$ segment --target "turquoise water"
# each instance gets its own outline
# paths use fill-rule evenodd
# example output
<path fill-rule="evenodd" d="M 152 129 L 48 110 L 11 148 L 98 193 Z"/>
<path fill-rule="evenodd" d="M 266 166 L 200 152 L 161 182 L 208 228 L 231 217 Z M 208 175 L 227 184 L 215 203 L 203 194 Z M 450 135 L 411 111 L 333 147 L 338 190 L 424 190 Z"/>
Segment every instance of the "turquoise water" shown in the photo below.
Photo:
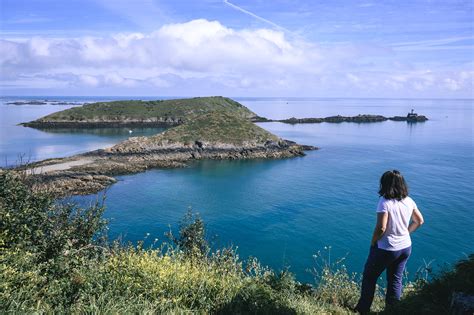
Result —
<path fill-rule="evenodd" d="M 332 258 L 346 256 L 345 264 L 350 271 L 361 271 L 365 260 L 374 223 L 379 176 L 386 170 L 396 168 L 402 171 L 408 182 L 412 195 L 425 217 L 426 224 L 413 235 L 413 254 L 408 264 L 408 271 L 412 277 L 419 266 L 432 260 L 434 266 L 453 262 L 474 250 L 474 217 L 472 185 L 474 179 L 473 100 L 402 100 L 364 99 L 267 99 L 239 98 L 241 102 L 260 115 L 275 118 L 362 114 L 403 115 L 412 108 L 431 119 L 426 123 L 412 124 L 391 121 L 369 124 L 340 123 L 330 124 L 287 125 L 278 123 L 260 123 L 262 127 L 284 138 L 322 148 L 299 158 L 267 161 L 207 161 L 195 163 L 186 169 L 154 170 L 139 174 L 119 177 L 119 182 L 108 189 L 106 216 L 111 219 L 110 230 L 112 238 L 121 235 L 126 239 L 134 241 L 143 239 L 148 232 L 152 238 L 163 239 L 169 225 L 175 226 L 189 207 L 200 213 L 217 245 L 237 245 L 241 257 L 256 256 L 265 264 L 278 269 L 287 266 L 303 281 L 312 281 L 312 276 L 306 270 L 315 266 L 312 255 L 330 245 Z M 50 133 L 14 126 L 13 121 L 21 121 L 24 115 L 41 116 L 43 112 L 57 110 L 58 106 L 41 108 L 35 107 L 33 112 L 13 106 L 0 106 L 2 117 L 6 111 L 12 119 L 2 121 L 0 158 L 22 151 L 41 152 L 45 146 L 53 147 L 46 156 L 60 156 L 116 142 L 129 136 L 127 131 L 111 134 L 107 132 L 86 134 L 82 131 Z M 143 130 L 144 135 L 160 130 Z M 66 150 L 59 144 L 67 143 Z"/>

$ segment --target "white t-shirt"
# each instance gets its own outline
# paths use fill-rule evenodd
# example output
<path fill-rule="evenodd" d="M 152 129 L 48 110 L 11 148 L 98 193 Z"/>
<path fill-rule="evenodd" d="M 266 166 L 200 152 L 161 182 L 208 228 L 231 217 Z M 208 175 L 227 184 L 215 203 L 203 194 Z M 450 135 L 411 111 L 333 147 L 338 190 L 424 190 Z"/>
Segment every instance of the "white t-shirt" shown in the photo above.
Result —
<path fill-rule="evenodd" d="M 388 221 L 386 230 L 381 239 L 377 241 L 378 248 L 390 251 L 397 251 L 411 246 L 411 240 L 408 228 L 413 211 L 417 206 L 411 197 L 407 197 L 402 200 L 390 199 L 386 199 L 381 196 L 377 208 L 377 213 L 388 212 Z"/>

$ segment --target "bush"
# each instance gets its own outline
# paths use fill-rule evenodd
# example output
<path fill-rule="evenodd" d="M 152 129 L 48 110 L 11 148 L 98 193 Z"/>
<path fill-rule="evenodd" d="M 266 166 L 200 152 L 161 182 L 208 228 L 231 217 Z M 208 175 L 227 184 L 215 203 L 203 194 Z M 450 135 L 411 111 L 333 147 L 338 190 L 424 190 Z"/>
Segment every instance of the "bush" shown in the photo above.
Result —
<path fill-rule="evenodd" d="M 104 208 L 96 205 L 86 209 L 82 209 L 72 204 L 58 204 L 47 192 L 34 192 L 30 190 L 20 176 L 11 172 L 1 172 L 0 177 L 0 273 L 1 290 L 0 295 L 1 309 L 11 309 L 25 310 L 45 304 L 52 308 L 60 307 L 64 304 L 72 303 L 79 293 L 82 282 L 77 270 L 93 263 L 103 254 L 98 237 L 107 223 L 101 218 Z"/>
<path fill-rule="evenodd" d="M 431 281 L 427 281 L 426 278 L 417 279 L 412 285 L 412 289 L 407 293 L 399 304 L 388 312 L 394 314 L 405 313 L 409 314 L 413 313 L 422 314 L 447 314 L 451 313 L 451 300 L 453 292 L 462 292 L 470 295 L 474 295 L 474 254 L 472 254 L 455 264 L 454 268 L 443 271 L 438 274 L 433 276 Z"/>
<path fill-rule="evenodd" d="M 198 214 L 194 214 L 190 208 L 180 223 L 179 233 L 179 237 L 174 237 L 171 231 L 168 234 L 168 238 L 181 250 L 188 256 L 197 257 L 201 257 L 207 255 L 209 251 L 209 245 L 206 239 L 206 235 L 204 223 L 200 216 Z"/>
<path fill-rule="evenodd" d="M 86 246 L 95 243 L 94 238 L 101 234 L 106 226 L 106 221 L 101 218 L 105 207 L 97 205 L 84 209 L 80 208 L 73 204 L 58 203 L 46 192 L 34 192 L 29 189 L 20 176 L 10 172 L 2 172 L 0 178 L 0 247 L 7 249 L 22 249 L 37 254 L 38 263 L 54 259 L 71 250 L 79 250 Z"/>

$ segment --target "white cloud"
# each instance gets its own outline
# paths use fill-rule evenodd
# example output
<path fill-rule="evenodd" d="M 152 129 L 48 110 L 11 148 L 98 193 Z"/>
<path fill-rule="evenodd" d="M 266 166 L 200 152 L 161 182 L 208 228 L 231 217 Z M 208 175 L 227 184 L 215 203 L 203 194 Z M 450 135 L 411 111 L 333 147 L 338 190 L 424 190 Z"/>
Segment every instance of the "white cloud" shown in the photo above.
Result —
<path fill-rule="evenodd" d="M 79 78 L 81 82 L 88 86 L 90 86 L 95 87 L 99 85 L 99 79 L 93 76 L 89 75 L 80 75 Z"/>
<path fill-rule="evenodd" d="M 246 29 L 238 30 L 226 27 L 216 21 L 200 19 L 184 23 L 167 24 L 152 33 L 121 33 L 106 37 L 53 38 L 34 37 L 26 40 L 0 40 L 1 84 L 6 88 L 10 86 L 29 88 L 44 87 L 42 81 L 47 77 L 49 86 L 65 87 L 65 82 L 69 88 L 113 89 L 117 91 L 152 90 L 154 94 L 164 94 L 181 95 L 197 91 L 203 94 L 254 95 L 327 95 L 327 93 L 360 96 L 385 96 L 390 93 L 430 93 L 434 91 L 468 93 L 473 86 L 474 71 L 471 64 L 457 69 L 424 69 L 401 62 L 391 47 L 345 43 L 324 45 L 287 37 L 283 31 L 267 29 Z"/>

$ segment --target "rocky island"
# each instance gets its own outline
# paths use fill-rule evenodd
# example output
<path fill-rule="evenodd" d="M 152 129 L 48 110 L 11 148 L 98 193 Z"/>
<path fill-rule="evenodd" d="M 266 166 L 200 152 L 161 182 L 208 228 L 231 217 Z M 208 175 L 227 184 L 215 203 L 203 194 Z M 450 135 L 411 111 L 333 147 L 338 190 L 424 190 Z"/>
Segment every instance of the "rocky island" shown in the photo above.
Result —
<path fill-rule="evenodd" d="M 370 123 L 388 121 L 424 122 L 428 120 L 427 116 L 417 114 L 412 111 L 405 116 L 386 117 L 379 115 L 360 114 L 356 116 L 343 116 L 339 115 L 320 118 L 292 118 L 276 120 L 259 116 L 241 104 L 229 98 L 217 96 L 218 97 L 201 97 L 185 99 L 161 100 L 149 101 L 131 100 L 91 103 L 54 113 L 33 121 L 22 123 L 23 126 L 41 129 L 72 128 L 128 127 L 171 127 L 179 125 L 197 116 L 213 112 L 225 112 L 255 122 L 277 122 L 290 124 L 325 123 L 340 123 L 344 122 L 361 123 Z"/>
<path fill-rule="evenodd" d="M 297 118 L 293 117 L 288 119 L 276 120 L 267 119 L 262 117 L 255 118 L 260 122 L 279 122 L 289 124 L 300 124 L 323 123 L 323 122 L 330 123 L 341 123 L 345 122 L 356 123 L 366 123 L 381 122 L 389 120 L 394 121 L 404 121 L 409 123 L 424 122 L 428 120 L 427 116 L 417 114 L 412 112 L 404 116 L 399 116 L 387 117 L 380 115 L 366 115 L 368 114 L 353 116 L 342 116 L 340 115 L 321 118 Z"/>
<path fill-rule="evenodd" d="M 14 101 L 8 102 L 5 104 L 10 105 L 15 105 L 19 106 L 24 105 L 81 105 L 84 103 L 80 102 L 68 102 L 64 101 L 48 100 L 29 100 L 25 101 L 22 100 L 18 101 Z"/>
<path fill-rule="evenodd" d="M 192 160 L 210 159 L 270 159 L 303 156 L 305 150 L 315 150 L 315 147 L 298 144 L 294 142 L 282 139 L 256 125 L 255 122 L 278 122 L 291 124 L 308 123 L 335 123 L 348 122 L 361 123 L 380 122 L 388 120 L 414 122 L 419 122 L 427 120 L 426 116 L 410 113 L 406 116 L 385 117 L 380 115 L 336 116 L 321 118 L 292 118 L 280 120 L 273 120 L 259 116 L 241 104 L 229 98 L 217 96 L 182 99 L 147 101 L 134 100 L 93 103 L 60 111 L 30 122 L 22 123 L 23 126 L 41 129 L 75 128 L 126 127 L 167 127 L 166 131 L 152 136 L 144 137 L 132 137 L 111 147 L 76 155 L 71 157 L 45 160 L 21 168 L 31 174 L 35 185 L 48 186 L 56 195 L 87 194 L 98 192 L 116 181 L 113 176 L 139 172 L 152 168 L 182 167 Z"/>
<path fill-rule="evenodd" d="M 159 100 L 153 101 L 130 100 L 106 102 L 100 102 L 87 104 L 54 113 L 33 121 L 24 123 L 21 125 L 40 129 L 57 128 L 89 128 L 112 127 L 171 127 L 179 125 L 196 117 L 209 113 L 221 112 L 253 121 L 260 119 L 257 115 L 241 104 L 228 98 L 219 97 L 200 97 L 185 99 Z"/>
<path fill-rule="evenodd" d="M 45 160 L 18 168 L 30 174 L 32 185 L 46 187 L 58 196 L 96 193 L 117 180 L 112 176 L 139 172 L 152 168 L 182 167 L 191 161 L 205 159 L 271 159 L 303 156 L 305 150 L 315 150 L 315 147 L 302 145 L 282 139 L 254 124 L 253 120 L 259 119 L 257 115 L 239 103 L 225 97 L 207 97 L 200 98 L 147 102 L 138 101 L 101 103 L 90 104 L 55 113 L 23 125 L 39 128 L 71 127 L 124 126 L 149 125 L 171 127 L 163 132 L 149 137 L 132 137 L 111 147 L 69 157 Z"/>

